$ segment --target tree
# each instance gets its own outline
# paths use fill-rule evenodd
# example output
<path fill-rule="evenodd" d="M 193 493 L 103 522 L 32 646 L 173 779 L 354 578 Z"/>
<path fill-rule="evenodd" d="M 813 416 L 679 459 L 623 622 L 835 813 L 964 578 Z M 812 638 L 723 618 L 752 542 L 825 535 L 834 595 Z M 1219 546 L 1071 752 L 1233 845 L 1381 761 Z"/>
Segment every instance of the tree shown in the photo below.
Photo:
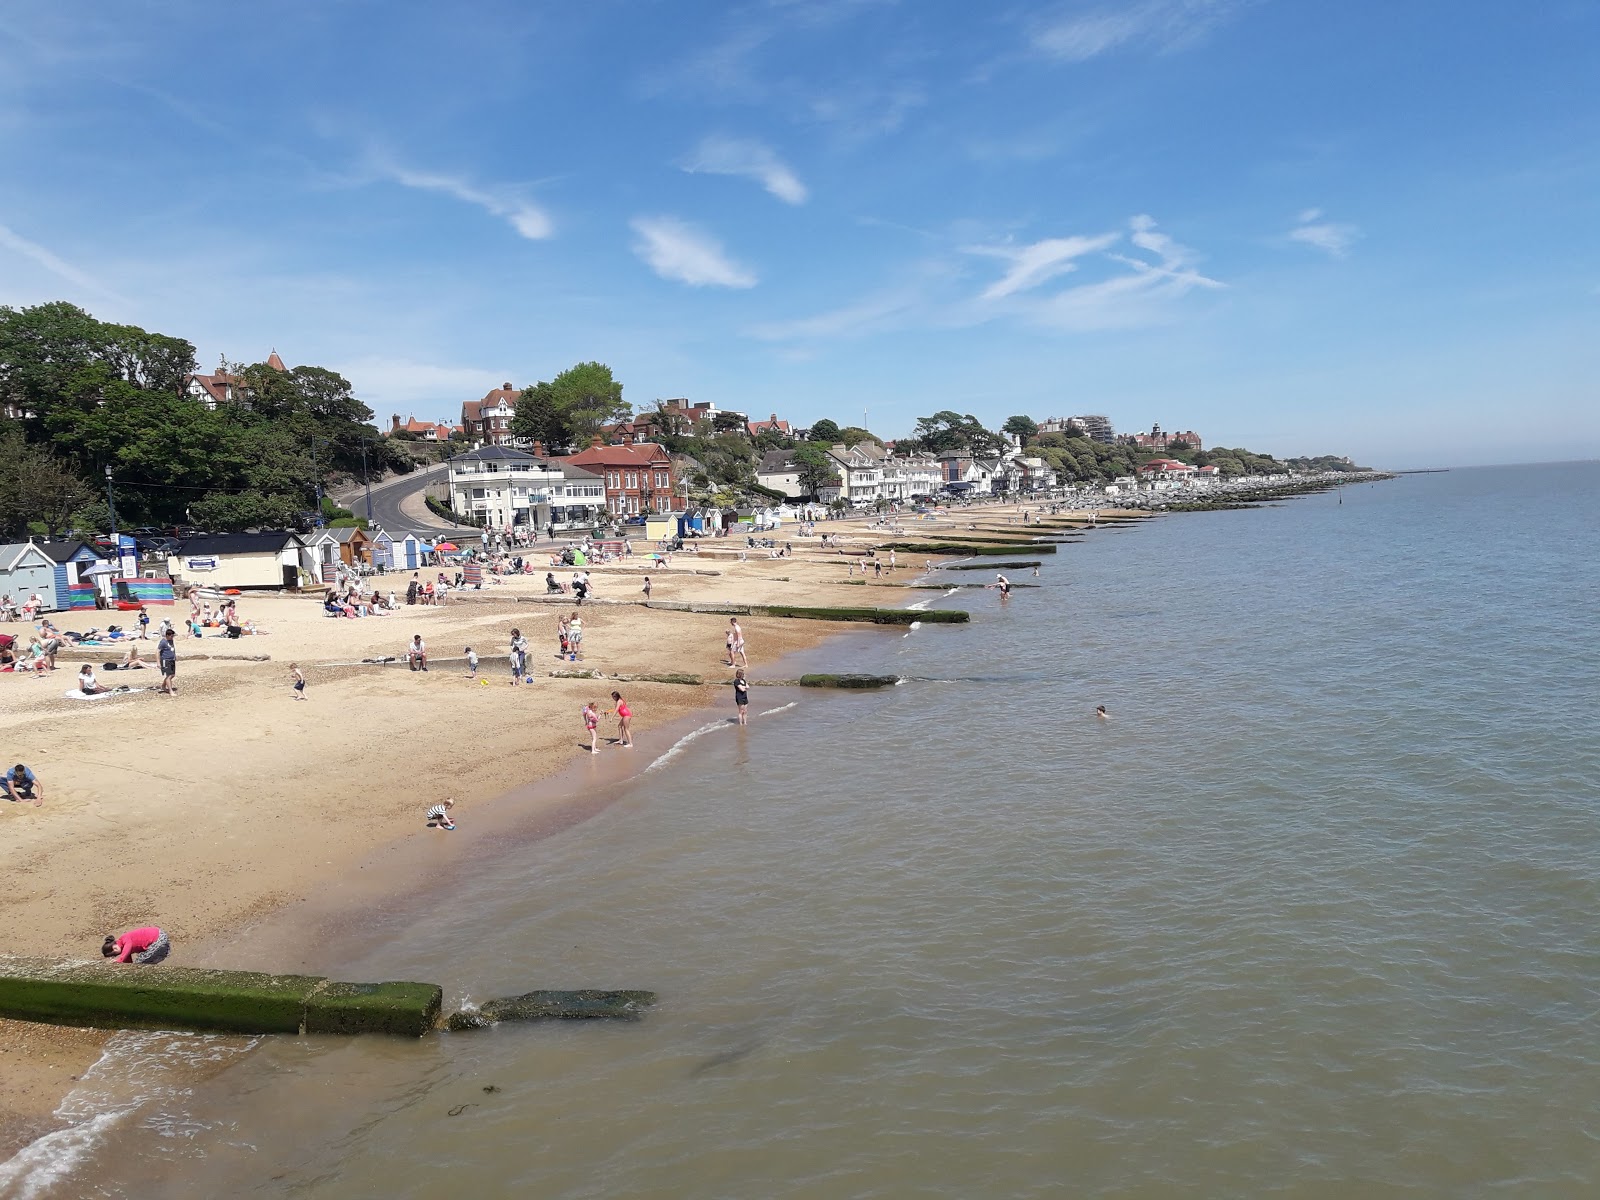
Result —
<path fill-rule="evenodd" d="M 840 428 L 834 421 L 825 418 L 814 423 L 809 432 L 809 440 L 830 445 L 837 444 L 840 436 Z"/>
<path fill-rule="evenodd" d="M 928 417 L 919 418 L 915 430 L 915 437 L 933 454 L 967 453 L 977 455 L 995 454 L 1003 450 L 1005 443 L 1001 436 L 988 430 L 971 414 L 963 415 L 951 410 L 943 410 Z"/>
<path fill-rule="evenodd" d="M 1025 443 L 1039 432 L 1039 425 L 1026 415 L 1014 415 L 1006 420 L 1002 427 L 1003 432 L 1018 436 Z"/>
<path fill-rule="evenodd" d="M 862 442 L 869 441 L 882 445 L 882 441 L 868 430 L 862 427 L 849 426 L 840 429 L 836 441 L 847 446 L 854 446 Z"/>
<path fill-rule="evenodd" d="M 793 457 L 800 483 L 806 494 L 814 496 L 818 495 L 822 488 L 837 485 L 840 481 L 837 464 L 820 442 L 813 441 L 799 444 L 794 451 Z"/>
<path fill-rule="evenodd" d="M 93 500 L 93 491 L 63 461 L 42 447 L 26 444 L 19 429 L 10 421 L 0 437 L 0 536 L 22 540 L 26 536 L 30 523 L 39 522 L 51 537 L 70 526 L 73 513 Z"/>
<path fill-rule="evenodd" d="M 748 434 L 748 424 L 744 417 L 736 413 L 723 411 L 717 413 L 713 419 L 712 428 L 717 433 L 743 433 Z"/>
<path fill-rule="evenodd" d="M 604 426 L 623 420 L 631 414 L 631 407 L 622 400 L 623 385 L 615 380 L 609 367 L 597 362 L 585 362 L 568 369 L 547 383 L 541 382 L 523 391 L 511 424 L 511 432 L 517 436 L 539 441 L 551 447 L 585 448 Z M 524 400 L 532 400 L 525 410 Z"/>

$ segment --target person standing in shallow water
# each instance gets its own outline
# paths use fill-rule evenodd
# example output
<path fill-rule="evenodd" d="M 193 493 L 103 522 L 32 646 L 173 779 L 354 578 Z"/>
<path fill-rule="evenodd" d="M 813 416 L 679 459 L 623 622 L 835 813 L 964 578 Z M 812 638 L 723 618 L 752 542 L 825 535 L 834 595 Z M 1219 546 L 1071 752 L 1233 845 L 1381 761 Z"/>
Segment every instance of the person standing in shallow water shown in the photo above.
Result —
<path fill-rule="evenodd" d="M 737 714 L 737 723 L 742 726 L 747 724 L 747 716 L 749 700 L 749 685 L 744 668 L 738 668 L 733 683 L 734 697 Z"/>
<path fill-rule="evenodd" d="M 631 735 L 631 721 L 632 713 L 630 708 L 619 692 L 614 691 L 611 695 L 614 705 L 614 711 L 619 721 L 619 732 L 618 745 L 624 747 L 632 747 L 633 743 Z"/>

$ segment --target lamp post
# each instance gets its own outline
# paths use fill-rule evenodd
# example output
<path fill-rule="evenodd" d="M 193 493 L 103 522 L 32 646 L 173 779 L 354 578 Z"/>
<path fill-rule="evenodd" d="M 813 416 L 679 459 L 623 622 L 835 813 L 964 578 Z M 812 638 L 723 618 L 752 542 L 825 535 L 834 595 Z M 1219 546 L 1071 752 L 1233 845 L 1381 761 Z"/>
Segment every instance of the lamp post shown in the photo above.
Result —
<path fill-rule="evenodd" d="M 108 505 L 110 516 L 110 533 L 113 543 L 121 547 L 117 541 L 117 533 L 116 516 L 114 504 L 113 477 L 112 467 L 108 464 L 105 468 L 105 474 L 108 498 Z"/>

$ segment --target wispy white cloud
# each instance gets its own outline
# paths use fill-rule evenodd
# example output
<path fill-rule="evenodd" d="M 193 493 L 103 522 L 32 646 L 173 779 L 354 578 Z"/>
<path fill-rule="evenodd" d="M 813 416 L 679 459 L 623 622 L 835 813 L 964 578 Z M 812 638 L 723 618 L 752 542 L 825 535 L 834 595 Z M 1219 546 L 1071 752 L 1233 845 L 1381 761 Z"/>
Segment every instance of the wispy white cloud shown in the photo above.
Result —
<path fill-rule="evenodd" d="M 1026 244 L 1000 241 L 952 245 L 964 256 L 999 259 L 1008 265 L 1001 277 L 973 292 L 971 271 L 950 257 L 922 262 L 917 278 L 906 286 L 884 290 L 814 316 L 754 326 L 749 335 L 764 340 L 791 343 L 814 343 L 849 339 L 899 329 L 962 329 L 1003 321 L 1064 333 L 1143 328 L 1169 322 L 1180 313 L 1179 301 L 1194 291 L 1218 289 L 1226 285 L 1199 272 L 1197 254 L 1160 230 L 1152 217 L 1141 214 L 1129 219 L 1126 231 L 1049 238 Z M 1047 288 L 1051 280 L 1079 271 L 1090 279 L 1069 287 Z"/>
<path fill-rule="evenodd" d="M 768 146 L 760 141 L 711 136 L 703 140 L 693 153 L 680 164 L 684 171 L 747 178 L 758 183 L 773 196 L 791 205 L 802 205 L 808 197 L 807 188 L 790 167 Z"/>
<path fill-rule="evenodd" d="M 122 302 L 123 297 L 88 273 L 72 265 L 41 245 L 24 237 L 5 225 L 0 224 L 0 246 L 28 259 L 60 278 L 86 291 Z"/>
<path fill-rule="evenodd" d="M 382 176 L 409 188 L 443 194 L 480 208 L 492 215 L 506 220 L 520 236 L 532 240 L 540 240 L 552 236 L 554 227 L 550 217 L 538 206 L 517 195 L 510 188 L 483 188 L 457 176 L 415 170 L 380 158 L 374 161 L 375 170 Z"/>
<path fill-rule="evenodd" d="M 1013 264 L 1004 276 L 984 290 L 980 298 L 984 300 L 994 300 L 1036 287 L 1052 278 L 1077 269 L 1076 259 L 1107 248 L 1121 238 L 1117 232 L 1090 237 L 1078 236 L 1046 239 L 1024 246 L 999 245 L 967 247 L 968 253 L 1000 258 Z"/>
<path fill-rule="evenodd" d="M 1243 7 L 1249 0 L 1145 0 L 1139 3 L 1106 6 L 1085 11 L 1078 7 L 1038 21 L 1033 27 L 1030 37 L 1031 48 L 1038 54 L 1063 62 L 1083 62 L 1117 49 L 1146 46 L 1161 50 L 1177 49 L 1193 41 Z"/>
<path fill-rule="evenodd" d="M 1297 219 L 1297 224 L 1287 235 L 1290 240 L 1321 250 L 1336 258 L 1346 257 L 1352 244 L 1362 235 L 1355 225 L 1325 221 L 1322 210 L 1314 208 L 1303 211 Z"/>
<path fill-rule="evenodd" d="M 849 140 L 861 141 L 898 132 L 913 112 L 928 103 L 928 95 L 920 85 L 903 83 L 894 87 L 882 89 L 861 84 L 842 90 L 812 96 L 808 102 L 809 111 L 814 118 L 833 126 Z"/>
<path fill-rule="evenodd" d="M 636 235 L 634 253 L 661 277 L 693 286 L 714 286 L 741 289 L 753 287 L 759 281 L 754 273 L 730 259 L 719 242 L 715 238 L 681 219 L 669 216 L 640 216 L 630 223 Z"/>

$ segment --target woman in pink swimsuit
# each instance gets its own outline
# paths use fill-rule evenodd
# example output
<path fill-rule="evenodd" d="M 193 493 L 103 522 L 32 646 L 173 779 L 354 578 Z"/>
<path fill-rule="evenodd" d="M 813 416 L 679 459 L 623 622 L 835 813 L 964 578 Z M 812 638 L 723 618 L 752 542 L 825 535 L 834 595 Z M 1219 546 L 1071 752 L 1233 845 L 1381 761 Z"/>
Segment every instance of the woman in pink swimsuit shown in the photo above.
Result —
<path fill-rule="evenodd" d="M 631 737 L 630 725 L 632 713 L 629 707 L 619 692 L 614 691 L 611 696 L 615 706 L 614 711 L 619 720 L 619 745 L 625 747 L 632 747 L 633 743 Z"/>

